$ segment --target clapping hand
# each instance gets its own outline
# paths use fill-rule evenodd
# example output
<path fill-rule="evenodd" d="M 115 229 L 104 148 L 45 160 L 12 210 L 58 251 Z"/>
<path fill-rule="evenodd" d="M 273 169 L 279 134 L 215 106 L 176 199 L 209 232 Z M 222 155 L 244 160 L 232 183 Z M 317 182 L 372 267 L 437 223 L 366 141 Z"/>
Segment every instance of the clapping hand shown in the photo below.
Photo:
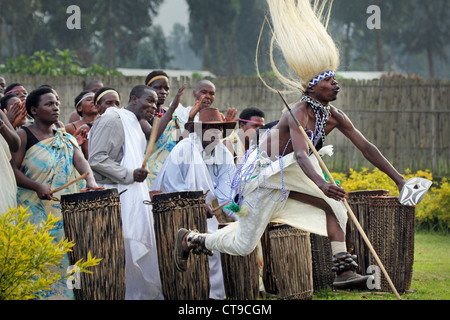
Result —
<path fill-rule="evenodd" d="M 181 96 L 183 95 L 186 88 L 186 84 L 184 84 L 178 91 L 173 101 L 172 102 L 171 107 L 173 107 L 177 108 L 181 100 Z"/>
<path fill-rule="evenodd" d="M 73 136 L 75 137 L 79 146 L 81 146 L 87 141 L 88 137 L 88 130 L 84 128 L 80 127 L 81 128 L 77 129 Z"/>
<path fill-rule="evenodd" d="M 195 116 L 199 111 L 205 97 L 205 95 L 202 95 L 199 100 L 196 100 L 192 108 L 189 113 L 189 121 L 193 121 Z"/>
<path fill-rule="evenodd" d="M 226 116 L 225 115 L 224 117 L 222 113 L 223 121 L 226 122 L 232 122 L 237 120 L 235 118 L 237 114 L 237 110 L 234 108 L 229 108 L 227 111 Z"/>
<path fill-rule="evenodd" d="M 8 119 L 14 128 L 18 127 L 25 122 L 25 120 L 27 113 L 25 106 L 25 101 L 16 101 L 10 108 L 8 112 L 6 114 Z"/>

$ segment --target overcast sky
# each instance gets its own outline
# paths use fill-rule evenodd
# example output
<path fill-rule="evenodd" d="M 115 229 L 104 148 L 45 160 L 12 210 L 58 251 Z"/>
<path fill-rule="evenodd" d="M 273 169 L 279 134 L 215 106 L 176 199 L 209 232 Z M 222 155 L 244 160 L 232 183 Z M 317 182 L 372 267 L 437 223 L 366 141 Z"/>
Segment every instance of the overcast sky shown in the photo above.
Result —
<path fill-rule="evenodd" d="M 170 34 L 172 28 L 175 23 L 179 23 L 187 27 L 189 19 L 188 4 L 187 6 L 186 0 L 165 0 L 160 7 L 159 12 L 157 17 L 155 17 L 154 24 L 158 24 L 162 26 L 164 30 L 166 36 Z"/>

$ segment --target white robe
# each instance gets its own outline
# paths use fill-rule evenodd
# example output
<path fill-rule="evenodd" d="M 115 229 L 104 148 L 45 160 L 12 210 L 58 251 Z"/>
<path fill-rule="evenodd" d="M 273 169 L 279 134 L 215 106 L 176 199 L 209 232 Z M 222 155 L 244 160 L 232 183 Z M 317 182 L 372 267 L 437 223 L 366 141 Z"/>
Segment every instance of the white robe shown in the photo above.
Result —
<path fill-rule="evenodd" d="M 188 191 L 194 191 L 201 190 L 205 193 L 209 191 L 205 202 L 210 203 L 217 197 L 219 205 L 223 204 L 229 201 L 231 194 L 230 183 L 235 171 L 235 165 L 231 154 L 222 143 L 218 143 L 215 148 L 212 156 L 206 156 L 200 139 L 196 133 L 191 133 L 189 137 L 180 141 L 170 154 L 152 186 L 152 190 L 165 192 Z M 220 256 L 220 252 L 214 252 L 213 256 L 209 258 L 210 274 L 210 293 L 209 297 L 212 299 L 224 299 L 225 294 Z M 219 223 L 215 217 L 207 220 L 208 233 L 212 234 L 218 230 Z"/>
<path fill-rule="evenodd" d="M 146 183 L 138 183 L 136 182 L 130 185 L 104 185 L 108 188 L 117 188 L 120 193 L 126 191 L 120 196 L 121 204 L 121 209 L 125 244 L 126 266 L 126 300 L 159 300 L 163 299 L 161 282 L 158 263 L 157 249 L 153 221 L 152 207 L 143 203 L 145 200 L 150 201 L 149 191 Z M 124 154 L 120 165 L 124 167 L 133 169 L 140 168 L 143 162 L 147 142 L 135 114 L 125 109 L 113 108 L 108 108 L 105 112 L 116 112 L 119 116 L 122 122 L 125 133 L 125 139 L 123 147 Z"/>
<path fill-rule="evenodd" d="M 17 194 L 17 186 L 15 176 L 12 168 L 10 163 L 11 155 L 8 144 L 2 135 L 0 133 L 0 165 L 2 177 L 2 181 L 0 184 L 0 214 L 8 211 L 9 207 L 14 208 L 17 206 L 17 202 L 16 198 Z"/>
<path fill-rule="evenodd" d="M 182 129 L 183 131 L 184 129 L 184 124 L 186 124 L 188 122 L 189 118 L 189 114 L 193 106 L 184 107 L 180 104 L 177 108 L 174 113 L 177 117 L 180 122 Z M 194 122 L 198 122 L 199 116 L 199 114 L 197 113 L 194 118 Z"/>
<path fill-rule="evenodd" d="M 257 158 L 262 159 L 263 168 L 259 173 L 250 171 L 249 175 L 243 178 L 248 182 L 243 193 L 244 199 L 238 222 L 233 223 L 211 235 L 207 235 L 205 245 L 208 250 L 215 250 L 232 255 L 244 256 L 250 254 L 255 249 L 269 222 L 273 222 L 287 224 L 299 229 L 327 237 L 326 216 L 323 210 L 311 205 L 288 198 L 290 190 L 321 198 L 328 203 L 336 216 L 341 228 L 345 233 L 347 220 L 347 211 L 343 203 L 332 199 L 326 196 L 311 179 L 310 180 L 298 165 L 293 153 L 284 156 L 281 162 L 277 160 L 272 162 L 267 159 L 261 158 L 256 149 L 250 156 L 248 160 L 248 164 L 254 164 Z M 321 167 L 313 155 L 310 157 L 317 173 L 322 175 Z"/>

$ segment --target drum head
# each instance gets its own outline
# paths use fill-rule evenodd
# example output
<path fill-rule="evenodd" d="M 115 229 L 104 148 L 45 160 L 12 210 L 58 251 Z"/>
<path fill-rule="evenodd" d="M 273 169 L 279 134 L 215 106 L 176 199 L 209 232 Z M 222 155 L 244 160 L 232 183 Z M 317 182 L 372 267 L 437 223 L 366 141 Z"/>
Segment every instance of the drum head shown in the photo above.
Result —
<path fill-rule="evenodd" d="M 111 189 L 92 191 L 90 191 L 73 194 L 63 195 L 61 197 L 61 203 L 68 202 L 90 201 L 93 201 L 105 198 L 105 197 L 118 196 L 118 191 L 115 187 Z"/>
<path fill-rule="evenodd" d="M 152 202 L 164 201 L 177 198 L 190 199 L 198 199 L 202 197 L 204 195 L 203 191 L 179 191 L 181 192 L 176 192 L 164 193 L 154 194 L 152 198 Z"/>
<path fill-rule="evenodd" d="M 364 190 L 354 191 L 348 192 L 349 197 L 362 197 L 381 196 L 389 196 L 389 190 L 380 189 L 377 189 L 373 190 Z"/>

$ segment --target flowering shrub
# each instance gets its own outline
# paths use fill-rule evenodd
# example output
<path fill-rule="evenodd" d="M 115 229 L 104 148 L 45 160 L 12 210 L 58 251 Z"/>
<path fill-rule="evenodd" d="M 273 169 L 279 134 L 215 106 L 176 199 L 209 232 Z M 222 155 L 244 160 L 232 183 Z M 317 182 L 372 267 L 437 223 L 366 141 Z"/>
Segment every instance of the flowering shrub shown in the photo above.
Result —
<path fill-rule="evenodd" d="M 63 257 L 75 244 L 64 239 L 57 243 L 50 235 L 49 231 L 53 229 L 60 218 L 56 218 L 49 214 L 47 221 L 43 221 L 41 225 L 37 226 L 27 221 L 28 214 L 26 209 L 19 207 L 13 208 L 0 215 L 0 300 L 26 300 L 38 298 L 39 294 L 46 290 L 50 290 L 50 286 L 54 283 L 69 277 L 70 273 L 64 276 L 57 272 L 50 271 L 50 267 L 59 265 Z M 75 264 L 81 272 L 92 273 L 87 268 L 97 265 L 101 259 L 92 258 L 89 252 L 86 262 L 79 261 Z"/>
<path fill-rule="evenodd" d="M 428 229 L 448 232 L 450 225 L 450 186 L 447 178 L 443 178 L 439 186 L 432 186 L 426 200 L 417 207 L 416 212 L 416 216 L 420 224 Z"/>
<path fill-rule="evenodd" d="M 416 206 L 416 217 L 417 227 L 427 229 L 447 232 L 450 227 L 450 186 L 447 178 L 443 178 L 439 184 L 433 180 L 432 173 L 428 170 L 424 171 L 420 170 L 413 174 L 409 169 L 403 175 L 407 180 L 413 177 L 421 177 L 433 181 L 433 185 L 424 198 L 423 201 Z M 332 173 L 333 179 L 337 181 L 348 192 L 355 191 L 380 189 L 389 190 L 391 196 L 399 196 L 399 191 L 395 183 L 385 174 L 377 168 L 370 170 L 367 168 L 363 168 L 359 171 L 350 168 L 350 174 L 340 173 Z"/>

